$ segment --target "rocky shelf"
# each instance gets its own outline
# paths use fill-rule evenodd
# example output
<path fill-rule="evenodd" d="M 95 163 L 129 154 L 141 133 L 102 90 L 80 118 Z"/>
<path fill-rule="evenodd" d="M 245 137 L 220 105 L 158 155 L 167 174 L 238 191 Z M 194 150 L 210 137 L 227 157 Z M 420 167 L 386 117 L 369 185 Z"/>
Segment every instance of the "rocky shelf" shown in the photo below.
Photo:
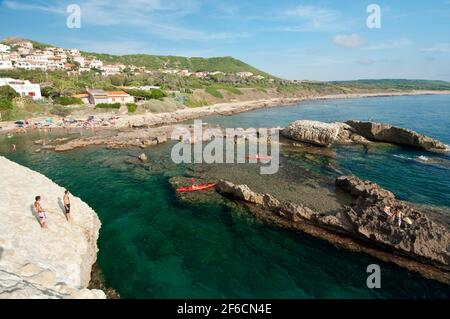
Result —
<path fill-rule="evenodd" d="M 251 213 L 260 219 L 277 224 L 282 227 L 301 231 L 316 237 L 326 240 L 334 245 L 356 252 L 363 252 L 387 262 L 391 262 L 407 269 L 421 273 L 425 277 L 445 283 L 450 285 L 450 233 L 445 226 L 429 218 L 426 213 L 396 199 L 392 193 L 369 181 L 365 181 L 353 176 L 341 176 L 336 181 L 336 185 L 344 191 L 352 195 L 354 199 L 352 205 L 344 206 L 335 214 L 329 215 L 318 213 L 305 206 L 287 201 L 280 200 L 269 194 L 261 194 L 254 192 L 246 185 L 236 185 L 224 180 L 220 181 L 217 187 L 219 193 L 240 203 L 247 207 Z M 384 210 L 388 205 L 393 211 L 399 208 L 410 223 L 404 222 L 400 228 L 397 223 L 391 222 Z"/>

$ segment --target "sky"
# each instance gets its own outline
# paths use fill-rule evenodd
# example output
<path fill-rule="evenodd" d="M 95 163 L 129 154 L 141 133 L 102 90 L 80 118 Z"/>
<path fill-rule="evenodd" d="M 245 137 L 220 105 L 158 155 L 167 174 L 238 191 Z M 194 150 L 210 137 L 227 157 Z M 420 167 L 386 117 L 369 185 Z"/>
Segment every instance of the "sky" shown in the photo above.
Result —
<path fill-rule="evenodd" d="M 81 0 L 0 0 L 0 37 L 17 36 L 35 40 L 66 48 L 77 48 L 88 51 L 123 55 L 137 53 L 207 57 L 220 56 L 233 56 L 273 75 L 292 80 L 346 80 L 375 78 L 397 78 L 450 80 L 450 0 L 368 0 L 317 0 L 313 1 L 285 0 L 272 1 L 264 0 Z M 80 6 L 80 28 L 69 28 L 67 8 L 72 3 Z M 380 28 L 368 28 L 367 20 L 372 12 L 366 12 L 370 4 L 376 4 L 380 10 Z"/>

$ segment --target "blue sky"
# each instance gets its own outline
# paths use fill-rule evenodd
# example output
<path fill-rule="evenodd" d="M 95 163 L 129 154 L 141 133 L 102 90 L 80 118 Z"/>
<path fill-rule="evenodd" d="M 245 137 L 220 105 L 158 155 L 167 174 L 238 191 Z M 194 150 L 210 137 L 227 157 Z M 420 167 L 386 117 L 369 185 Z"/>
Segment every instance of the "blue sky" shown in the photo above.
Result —
<path fill-rule="evenodd" d="M 331 80 L 342 80 L 366 78 L 417 78 L 450 80 L 450 0 L 397 0 L 393 1 L 333 0 L 300 1 L 288 0 L 269 1 L 265 0 L 121 0 L 117 1 L 93 0 L 0 0 L 0 39 L 9 36 L 20 36 L 68 48 L 79 48 L 83 50 L 118 54 L 139 53 L 209 57 L 214 56 L 233 56 L 275 75 L 290 79 Z M 81 29 L 70 29 L 66 27 L 67 14 L 66 9 L 69 4 L 79 4 L 81 8 Z M 369 29 L 366 24 L 368 4 L 377 3 L 381 9 L 381 29 Z"/>

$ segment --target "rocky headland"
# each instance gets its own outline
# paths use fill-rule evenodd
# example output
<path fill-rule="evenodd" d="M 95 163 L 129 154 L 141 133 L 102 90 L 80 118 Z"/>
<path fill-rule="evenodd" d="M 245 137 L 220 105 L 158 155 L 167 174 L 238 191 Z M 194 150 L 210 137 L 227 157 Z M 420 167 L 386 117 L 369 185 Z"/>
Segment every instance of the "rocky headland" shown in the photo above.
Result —
<path fill-rule="evenodd" d="M 97 257 L 97 241 L 101 224 L 97 215 L 89 206 L 76 197 L 71 196 L 71 203 L 73 214 L 71 222 L 67 222 L 64 213 L 62 200 L 64 189 L 40 174 L 0 156 L 0 295 L 0 299 L 9 298 L 36 298 L 40 299 L 45 298 L 68 299 L 72 298 L 91 299 L 106 298 L 104 291 L 87 289 L 90 282 L 92 266 L 95 262 Z M 48 229 L 41 229 L 33 207 L 34 199 L 38 195 L 42 196 L 44 210 L 46 210 Z"/>
<path fill-rule="evenodd" d="M 219 193 L 244 205 L 257 218 L 274 223 L 282 227 L 301 231 L 318 238 L 326 240 L 334 245 L 356 252 L 363 252 L 387 262 L 391 262 L 407 269 L 421 273 L 425 277 L 445 283 L 450 285 L 450 234 L 446 226 L 431 219 L 425 211 L 421 211 L 407 203 L 397 200 L 394 194 L 369 181 L 365 181 L 353 176 L 341 176 L 336 181 L 336 186 L 351 195 L 354 199 L 350 205 L 343 205 L 339 211 L 332 214 L 319 213 L 303 205 L 279 199 L 269 194 L 262 194 L 252 191 L 247 185 L 237 185 L 223 180 L 219 182 L 217 189 Z M 404 213 L 404 220 L 399 228 L 398 222 L 392 222 L 384 211 L 388 205 L 393 211 L 399 209 Z"/>

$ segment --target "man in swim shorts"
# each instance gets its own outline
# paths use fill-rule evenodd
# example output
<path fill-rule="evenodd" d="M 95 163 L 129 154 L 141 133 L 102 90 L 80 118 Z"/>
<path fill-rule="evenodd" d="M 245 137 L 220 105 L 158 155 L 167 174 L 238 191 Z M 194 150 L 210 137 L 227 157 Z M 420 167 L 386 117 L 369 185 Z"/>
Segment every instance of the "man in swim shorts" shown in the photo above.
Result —
<path fill-rule="evenodd" d="M 38 217 L 40 225 L 42 229 L 47 228 L 46 215 L 41 205 L 41 196 L 36 196 L 35 199 L 34 207 Z"/>
<path fill-rule="evenodd" d="M 69 191 L 67 190 L 65 190 L 65 193 L 63 199 L 64 203 L 65 213 L 67 221 L 70 221 L 70 216 L 71 210 L 70 204 Z"/>

